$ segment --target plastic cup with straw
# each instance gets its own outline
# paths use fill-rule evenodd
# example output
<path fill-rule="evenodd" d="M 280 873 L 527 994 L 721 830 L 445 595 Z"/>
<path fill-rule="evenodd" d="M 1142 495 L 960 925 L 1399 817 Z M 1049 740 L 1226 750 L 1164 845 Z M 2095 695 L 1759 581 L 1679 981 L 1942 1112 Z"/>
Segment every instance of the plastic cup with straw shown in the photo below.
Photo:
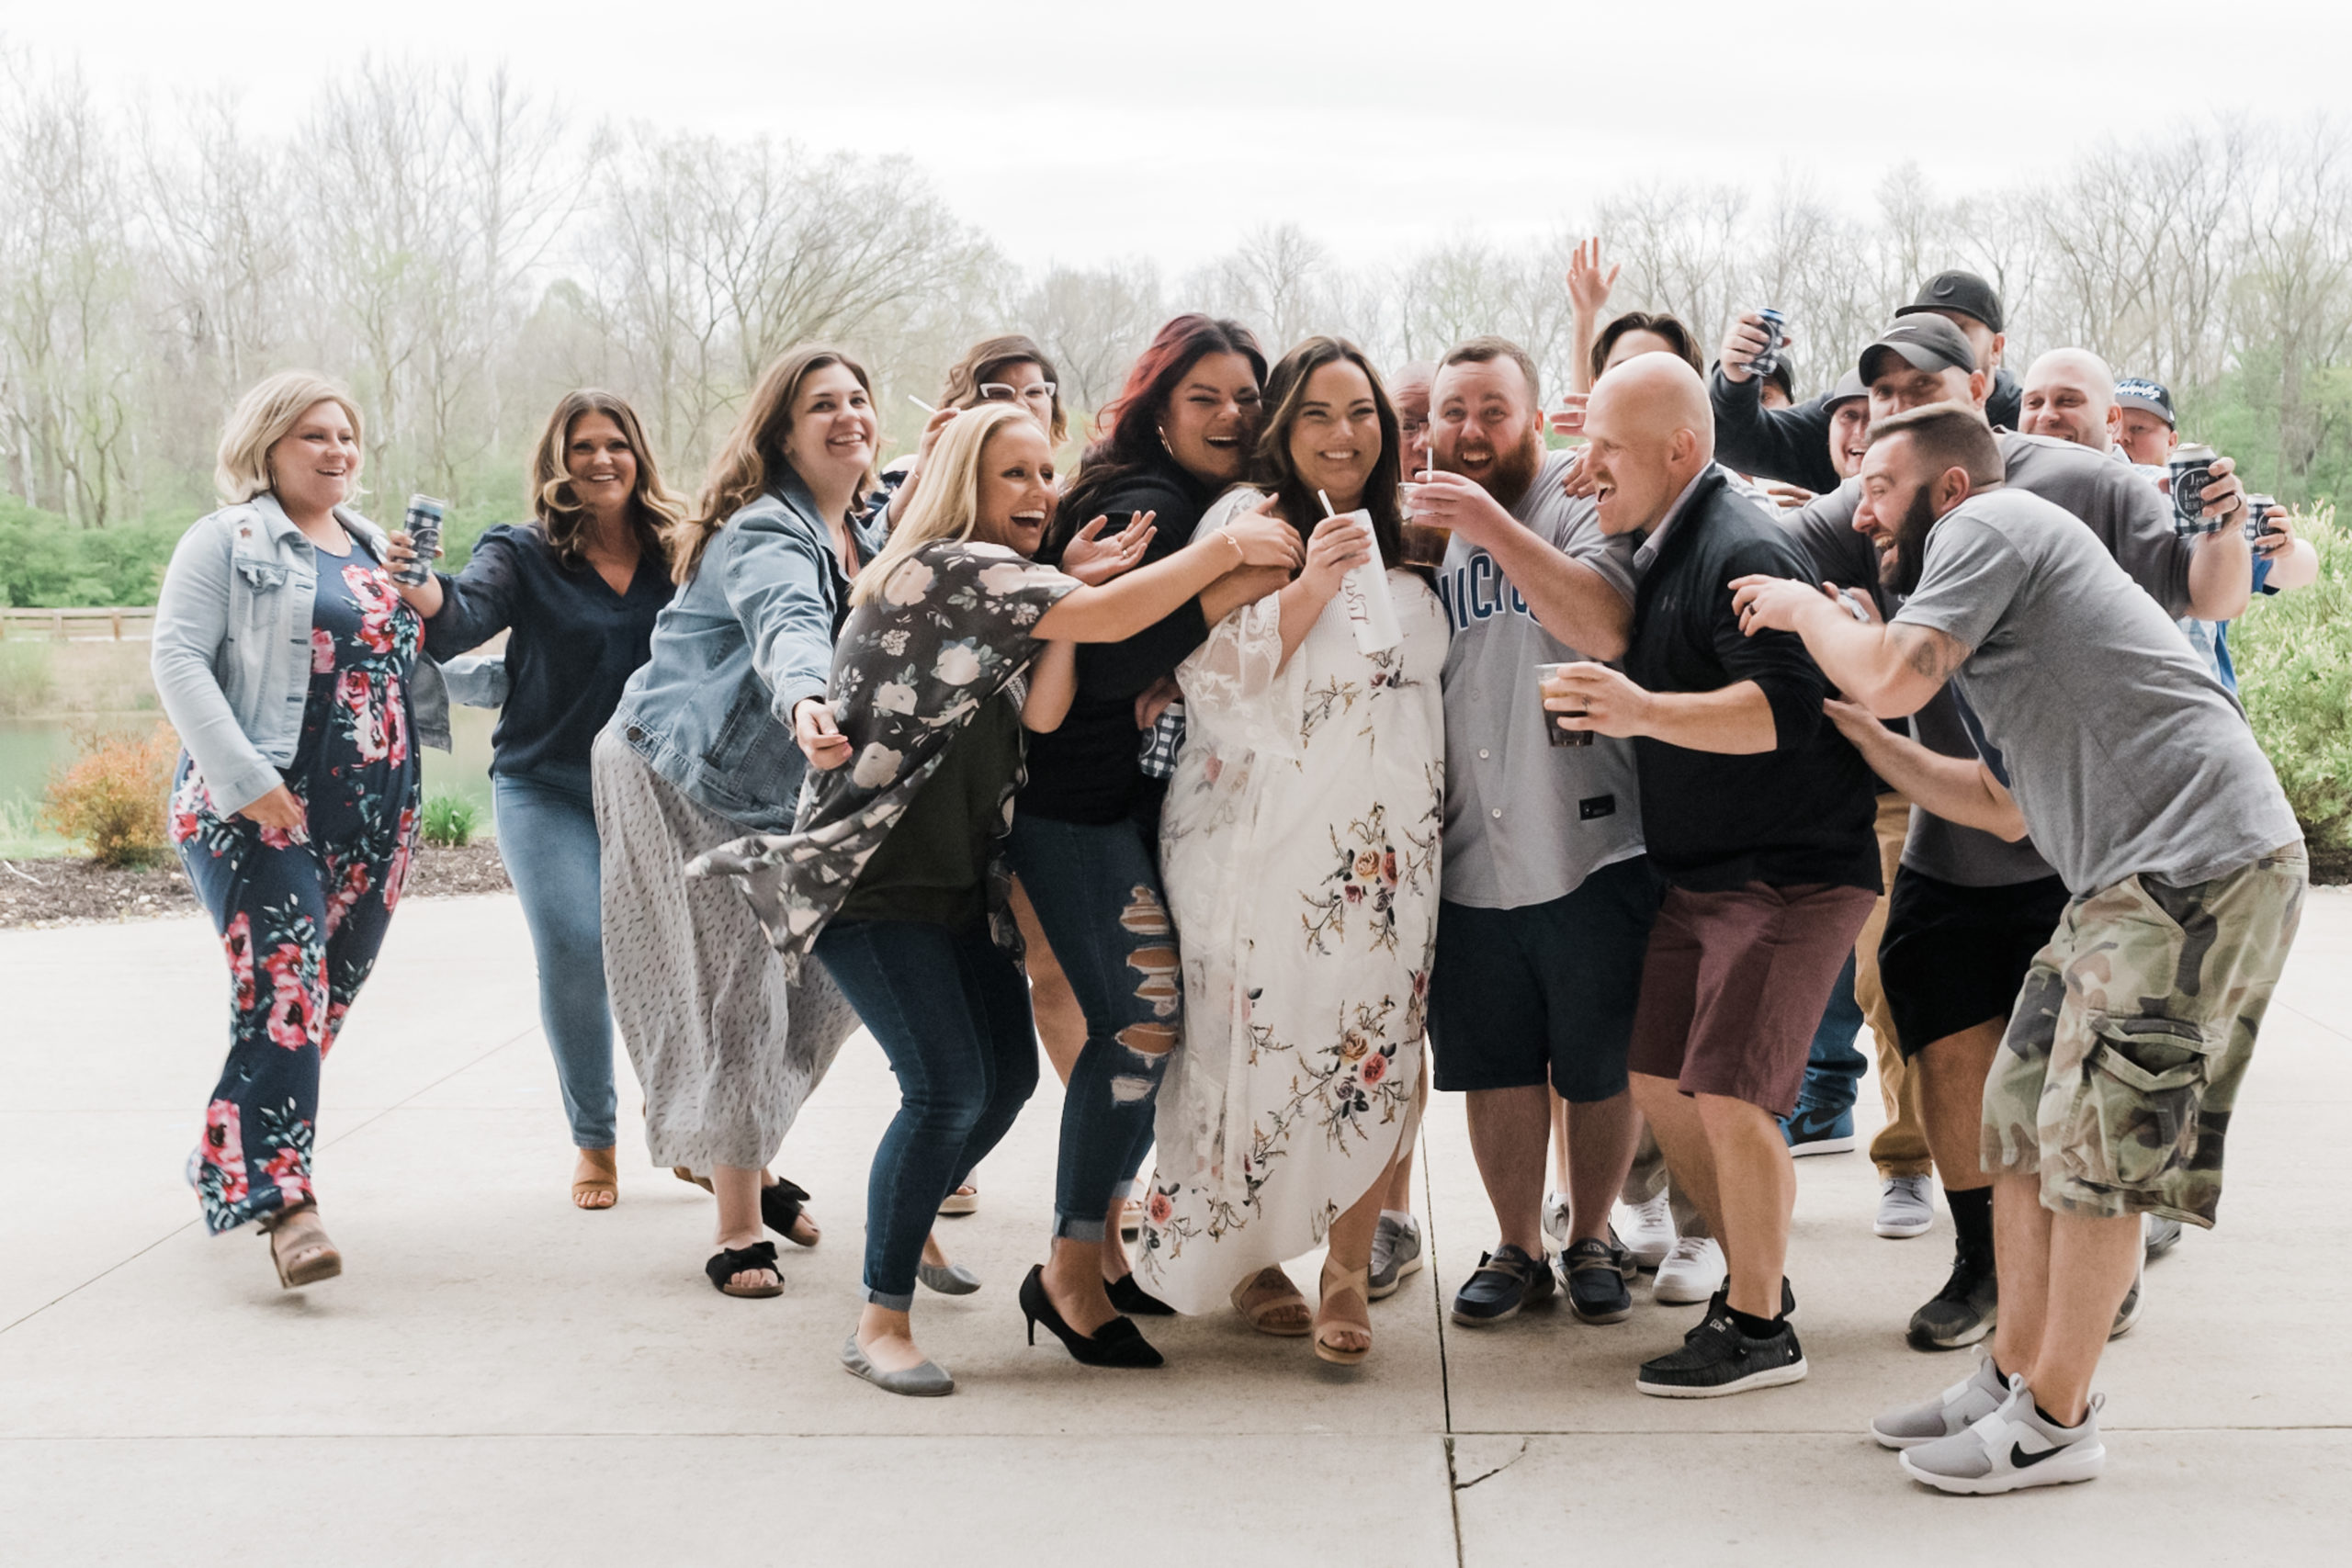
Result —
<path fill-rule="evenodd" d="M 1401 629 L 1375 542 L 1371 558 L 1346 572 L 1340 583 L 1340 594 L 1359 650 L 1370 656 L 1395 649 L 1401 641 Z M 1319 490 L 1316 492 L 1329 518 L 1342 518 L 1357 523 L 1368 536 L 1373 529 L 1369 511 L 1360 509 L 1342 514 L 1336 512 L 1326 491 Z"/>

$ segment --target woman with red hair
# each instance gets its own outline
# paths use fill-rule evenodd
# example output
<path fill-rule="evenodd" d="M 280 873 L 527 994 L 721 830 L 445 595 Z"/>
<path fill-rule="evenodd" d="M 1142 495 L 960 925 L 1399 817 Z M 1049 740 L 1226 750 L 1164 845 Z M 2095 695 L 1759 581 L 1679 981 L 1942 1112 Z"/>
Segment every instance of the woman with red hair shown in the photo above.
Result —
<path fill-rule="evenodd" d="M 1078 650 L 1076 696 L 1059 728 L 1030 737 L 1026 784 L 1017 798 L 1007 856 L 1086 1018 L 1086 1042 L 1069 1075 L 1062 1122 L 1052 1249 L 1042 1277 L 1050 1304 L 1082 1337 L 1122 1314 L 1167 1313 L 1133 1280 L 1116 1212 L 1152 1140 L 1154 1094 L 1182 1023 L 1177 945 L 1161 891 L 1156 847 L 1162 781 L 1142 762 L 1179 665 L 1230 610 L 1281 588 L 1289 573 L 1273 568 L 1234 570 L 1159 623 L 1117 644 L 1088 644 Z M 1057 512 L 1058 523 L 1039 559 L 1058 562 L 1078 520 L 1106 518 L 1111 529 L 1156 513 L 1155 529 L 1141 565 L 1182 550 L 1210 504 L 1239 478 L 1257 434 L 1265 358 L 1249 331 L 1236 322 L 1187 313 L 1161 327 L 1097 423 L 1098 434 Z"/>

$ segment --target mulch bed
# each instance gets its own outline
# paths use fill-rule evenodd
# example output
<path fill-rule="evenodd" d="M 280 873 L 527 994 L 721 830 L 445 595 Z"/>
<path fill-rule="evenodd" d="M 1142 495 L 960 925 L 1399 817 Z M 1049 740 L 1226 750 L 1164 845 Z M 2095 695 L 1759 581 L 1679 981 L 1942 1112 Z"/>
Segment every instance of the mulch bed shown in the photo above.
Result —
<path fill-rule="evenodd" d="M 0 930 L 102 922 L 192 913 L 199 908 L 187 879 L 175 863 L 147 870 L 105 870 L 79 858 L 0 861 Z M 493 840 L 458 849 L 421 848 L 409 874 L 404 898 L 504 893 L 512 887 Z"/>

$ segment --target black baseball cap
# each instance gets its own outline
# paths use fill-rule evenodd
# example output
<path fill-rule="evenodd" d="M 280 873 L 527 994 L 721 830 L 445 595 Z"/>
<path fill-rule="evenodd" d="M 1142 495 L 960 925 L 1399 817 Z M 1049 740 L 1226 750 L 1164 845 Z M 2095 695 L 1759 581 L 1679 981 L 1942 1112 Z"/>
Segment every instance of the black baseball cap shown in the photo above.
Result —
<path fill-rule="evenodd" d="M 1868 397 L 1868 388 L 1858 370 L 1849 369 L 1823 402 L 1824 411 L 1833 409 L 1841 403 Z"/>
<path fill-rule="evenodd" d="M 2144 378 L 2124 378 L 2116 383 L 2114 398 L 2118 407 L 2135 409 L 2154 413 L 2163 420 L 2167 426 L 2177 428 L 2177 420 L 2170 393 L 2162 384 Z"/>
<path fill-rule="evenodd" d="M 1912 319 L 1899 319 L 1861 353 L 1858 365 L 1859 378 L 1865 387 L 1876 379 L 1883 355 L 1892 352 L 1917 369 L 1932 371 L 1956 368 L 1973 373 L 1978 367 L 1966 337 L 1951 322 L 1939 315 L 1928 314 Z"/>
<path fill-rule="evenodd" d="M 2004 332 L 2002 308 L 1999 295 L 1984 278 L 1971 272 L 1956 270 L 1939 273 L 1923 285 L 1913 303 L 1895 311 L 1898 318 L 1923 312 L 1954 311 L 1975 319 L 1996 333 Z"/>
<path fill-rule="evenodd" d="M 1778 360 L 1773 368 L 1764 378 L 1767 384 L 1778 387 L 1785 397 L 1792 403 L 1796 400 L 1792 368 L 1787 356 L 1784 353 Z"/>

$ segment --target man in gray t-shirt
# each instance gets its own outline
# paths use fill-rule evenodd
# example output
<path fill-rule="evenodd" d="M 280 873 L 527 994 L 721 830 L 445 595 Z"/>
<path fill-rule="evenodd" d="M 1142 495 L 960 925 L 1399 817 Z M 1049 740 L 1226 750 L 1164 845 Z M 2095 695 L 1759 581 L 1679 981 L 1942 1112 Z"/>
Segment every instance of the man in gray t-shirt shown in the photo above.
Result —
<path fill-rule="evenodd" d="M 1935 814 L 2018 840 L 2030 829 L 2073 896 L 2028 974 L 1983 1092 L 1979 1145 L 1994 1179 L 1999 1305 L 1990 1368 L 1929 1404 L 1884 1416 L 1873 1427 L 1915 1479 L 1972 1494 L 2092 1477 L 2103 1461 L 2083 1347 L 2101 1342 L 2136 1283 L 2143 1213 L 2211 1226 L 2221 1197 L 2223 1132 L 2298 920 L 2307 868 L 2296 818 L 2233 701 L 2190 650 L 2165 613 L 2064 508 L 2002 484 L 2004 463 L 1988 430 L 1965 409 L 1938 404 L 1877 423 L 1863 472 L 1862 521 L 1905 604 L 1885 626 L 1859 625 L 1812 585 L 1750 578 L 1737 594 L 1745 627 L 1794 631 L 1850 702 L 1831 711 L 1879 773 Z M 1950 678 L 1982 731 L 1977 760 L 1943 759 L 1872 721 L 1915 710 Z"/>
<path fill-rule="evenodd" d="M 1644 953 L 1661 890 L 1644 852 L 1631 742 L 1598 737 L 1590 745 L 1555 745 L 1537 682 L 1536 665 L 1622 655 L 1632 621 L 1631 542 L 1602 536 L 1591 502 L 1566 498 L 1559 483 L 1567 455 L 1545 456 L 1537 371 L 1524 352 L 1502 339 L 1477 338 L 1454 348 L 1440 365 L 1431 391 L 1432 477 L 1412 491 L 1415 522 L 1453 530 L 1438 584 L 1453 636 L 1443 677 L 1448 755 L 1443 886 L 1428 1009 L 1437 1089 L 1465 1092 L 1470 1137 L 1501 1237 L 1454 1300 L 1453 1320 L 1468 1327 L 1501 1321 L 1554 1289 L 1541 1221 L 1552 1089 L 1569 1102 L 1570 1235 L 1565 1259 L 1572 1308 L 1593 1321 L 1615 1321 L 1632 1310 L 1609 1213 L 1631 1164 L 1639 1126 L 1628 1091 L 1626 1060 Z"/>

